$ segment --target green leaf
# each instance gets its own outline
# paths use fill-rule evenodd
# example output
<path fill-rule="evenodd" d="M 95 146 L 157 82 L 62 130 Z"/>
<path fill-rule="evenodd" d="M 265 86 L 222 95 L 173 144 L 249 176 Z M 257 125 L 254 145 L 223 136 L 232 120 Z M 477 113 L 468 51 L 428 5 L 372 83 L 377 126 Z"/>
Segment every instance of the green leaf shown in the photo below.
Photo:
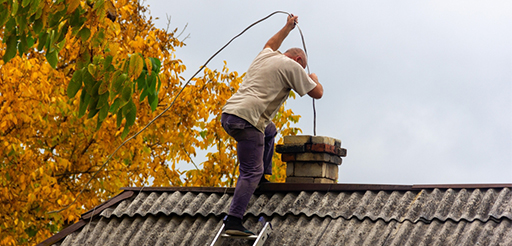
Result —
<path fill-rule="evenodd" d="M 73 98 L 76 94 L 82 87 L 82 71 L 84 70 L 78 70 L 76 71 L 75 71 L 71 79 L 67 89 L 67 95 L 69 98 Z"/>
<path fill-rule="evenodd" d="M 148 94 L 148 90 L 149 89 L 145 88 L 140 95 L 139 101 L 142 102 L 149 93 Z"/>
<path fill-rule="evenodd" d="M 114 113 L 116 113 L 119 108 L 121 101 L 121 99 L 120 98 L 116 98 L 110 107 L 109 112 Z"/>
<path fill-rule="evenodd" d="M 16 16 L 19 6 L 19 5 L 18 1 L 13 1 L 12 5 L 11 14 L 12 16 Z"/>
<path fill-rule="evenodd" d="M 2 26 L 7 22 L 9 15 L 9 13 L 8 8 L 2 8 L 0 11 L 0 26 Z"/>
<path fill-rule="evenodd" d="M 39 34 L 37 50 L 40 51 L 42 51 L 44 48 L 48 37 L 48 33 L 44 32 L 42 32 Z"/>
<path fill-rule="evenodd" d="M 90 119 L 94 117 L 99 111 L 98 109 L 94 108 L 92 109 L 90 109 L 88 114 L 87 119 Z"/>
<path fill-rule="evenodd" d="M 99 47 L 103 44 L 105 36 L 104 31 L 103 29 L 99 29 L 94 35 L 91 41 L 93 47 Z"/>
<path fill-rule="evenodd" d="M 122 111 L 124 110 L 118 110 L 116 114 L 116 123 L 118 128 L 120 127 L 123 119 L 123 116 Z"/>
<path fill-rule="evenodd" d="M 27 36 L 26 38 L 25 34 L 21 34 L 20 38 L 19 36 L 18 51 L 20 55 L 21 55 L 25 53 L 28 50 L 29 46 L 28 48 Z"/>
<path fill-rule="evenodd" d="M 60 23 L 65 13 L 66 15 L 67 9 L 64 8 L 64 9 L 52 15 L 48 18 L 49 27 L 54 27 Z"/>
<path fill-rule="evenodd" d="M 152 110 L 153 111 L 155 111 L 157 106 L 158 106 L 158 97 L 155 95 L 150 94 L 146 97 L 148 98 L 148 103 L 149 103 Z"/>
<path fill-rule="evenodd" d="M 104 70 L 107 71 L 112 70 L 110 69 L 114 68 L 112 64 L 113 56 L 109 55 L 107 56 L 106 56 L 103 63 L 104 67 Z"/>
<path fill-rule="evenodd" d="M 136 105 L 132 102 L 134 101 L 130 101 L 123 109 L 127 108 L 126 109 L 126 110 L 123 114 L 125 115 L 126 119 L 125 127 L 126 126 L 128 126 L 129 127 L 133 125 L 135 121 L 136 117 L 136 110 L 137 112 Z"/>
<path fill-rule="evenodd" d="M 84 27 L 78 32 L 78 35 L 84 42 L 88 40 L 91 35 L 91 31 L 88 28 Z"/>
<path fill-rule="evenodd" d="M 158 105 L 158 97 L 155 96 L 151 103 L 150 102 L 150 106 L 153 112 L 154 111 L 155 111 Z"/>
<path fill-rule="evenodd" d="M 64 40 L 65 40 L 66 35 L 68 31 L 69 27 L 68 23 L 66 22 L 62 27 L 59 32 L 56 39 L 58 43 L 60 43 Z M 62 49 L 61 47 L 60 49 Z"/>
<path fill-rule="evenodd" d="M 77 63 L 77 67 L 80 68 L 86 67 L 90 62 L 91 58 L 90 51 L 86 46 L 83 51 L 82 50 L 78 58 Z"/>
<path fill-rule="evenodd" d="M 31 1 L 32 0 L 23 0 L 22 3 L 22 7 L 26 7 Z"/>
<path fill-rule="evenodd" d="M 73 27 L 79 27 L 81 26 L 80 19 L 80 13 L 79 9 L 76 9 L 76 10 L 72 12 L 71 17 L 69 19 L 70 25 Z"/>
<path fill-rule="evenodd" d="M 53 30 L 52 29 L 48 35 L 48 37 L 46 43 L 47 52 L 54 52 L 55 49 L 53 45 L 55 35 L 55 31 Z"/>
<path fill-rule="evenodd" d="M 94 83 L 94 87 L 92 89 L 92 96 L 95 97 L 100 98 L 96 96 L 100 95 L 99 94 L 99 88 L 101 84 L 101 81 L 95 81 Z"/>
<path fill-rule="evenodd" d="M 27 28 L 27 24 L 28 18 L 25 14 L 21 13 L 18 13 L 16 17 L 16 21 L 18 26 L 18 33 L 24 33 L 26 28 Z"/>
<path fill-rule="evenodd" d="M 95 10 L 103 8 L 104 4 L 104 0 L 99 0 L 95 1 L 93 8 L 93 10 Z"/>
<path fill-rule="evenodd" d="M 43 23 L 42 18 L 38 18 L 40 19 L 35 20 L 33 25 L 33 29 L 36 34 L 39 34 L 41 31 L 43 27 Z"/>
<path fill-rule="evenodd" d="M 6 45 L 7 43 L 7 45 L 5 53 L 3 57 L 3 61 L 6 63 L 10 60 L 16 56 L 17 50 L 17 39 L 15 34 L 11 34 L 7 39 Z"/>
<path fill-rule="evenodd" d="M 141 90 L 146 89 L 147 86 L 146 81 L 146 73 L 147 72 L 143 71 L 142 72 L 136 81 L 136 82 L 138 86 L 138 90 Z"/>
<path fill-rule="evenodd" d="M 149 76 L 148 81 L 148 87 L 149 93 L 153 95 L 157 95 L 156 84 L 156 75 L 157 74 L 153 73 Z"/>
<path fill-rule="evenodd" d="M 111 86 L 110 91 L 112 92 L 111 96 L 117 95 L 119 92 L 119 87 L 117 89 L 116 86 L 121 86 L 117 83 L 117 81 L 122 72 L 123 71 L 119 71 L 119 70 L 114 72 L 110 79 L 111 79 L 111 83 L 110 84 Z M 122 82 L 119 83 L 122 85 Z"/>
<path fill-rule="evenodd" d="M 93 118 L 99 111 L 96 106 L 97 106 L 99 99 L 99 97 L 97 96 L 93 97 L 91 97 L 91 100 L 88 107 L 89 112 L 87 116 L 88 119 Z"/>
<path fill-rule="evenodd" d="M 80 99 L 79 112 L 79 117 L 81 117 L 85 115 L 85 113 L 90 101 L 90 95 L 83 90 L 82 91 Z"/>
<path fill-rule="evenodd" d="M 123 132 L 121 136 L 123 138 L 125 138 L 129 132 L 129 128 L 134 124 L 136 117 L 136 107 L 132 100 L 124 107 L 123 108 L 123 115 L 125 116 L 126 120 Z"/>
<path fill-rule="evenodd" d="M 157 73 L 159 73 L 160 72 L 161 64 L 160 60 L 156 58 L 151 58 L 153 57 L 149 58 L 151 60 L 152 64 L 152 70 L 156 72 Z"/>
<path fill-rule="evenodd" d="M 88 94 L 91 95 L 93 94 L 93 88 L 95 84 L 96 81 L 89 72 L 89 71 L 84 68 L 83 69 L 82 78 L 85 89 Z"/>
<path fill-rule="evenodd" d="M 121 135 L 121 139 L 122 139 L 126 138 L 129 132 L 130 129 L 131 128 L 125 125 L 123 131 Z"/>
<path fill-rule="evenodd" d="M 8 18 L 7 23 L 6 21 L 4 33 L 10 33 L 15 34 L 16 30 L 16 22 L 15 18 Z M 7 34 L 6 36 L 8 36 Z"/>
<path fill-rule="evenodd" d="M 28 15 L 31 16 L 35 14 L 38 10 L 40 6 L 40 1 L 42 0 L 33 0 L 29 10 Z M 36 16 L 37 19 L 39 19 L 39 16 Z"/>
<path fill-rule="evenodd" d="M 27 43 L 28 47 L 32 47 L 33 46 L 35 41 L 33 37 L 31 36 L 28 36 L 27 39 Z M 30 35 L 30 33 L 28 34 Z"/>
<path fill-rule="evenodd" d="M 101 95 L 105 94 L 106 93 L 108 94 L 110 83 L 110 82 L 106 77 L 108 76 L 105 76 L 105 80 L 102 81 L 100 86 L 98 90 L 98 94 Z"/>
<path fill-rule="evenodd" d="M 54 51 L 46 53 L 46 58 L 50 65 L 55 69 L 57 65 L 58 61 L 58 51 L 54 50 Z"/>
<path fill-rule="evenodd" d="M 99 96 L 99 100 L 96 107 L 98 109 L 103 109 L 101 108 L 107 107 L 107 111 L 108 111 L 109 105 L 108 103 L 109 93 L 107 93 L 109 92 L 105 93 Z"/>
<path fill-rule="evenodd" d="M 94 77 L 95 77 L 96 71 L 96 66 L 93 64 L 89 64 L 87 68 L 88 72 Z"/>
<path fill-rule="evenodd" d="M 38 231 L 36 227 L 32 225 L 32 226 L 29 227 L 25 229 L 25 231 L 30 238 L 35 236 L 36 235 Z"/>
<path fill-rule="evenodd" d="M 103 107 L 102 107 L 99 112 L 98 117 L 97 131 L 101 126 L 101 125 L 104 120 L 108 115 L 109 110 L 109 106 L 107 105 Z"/>
<path fill-rule="evenodd" d="M 66 39 L 61 40 L 58 44 L 57 42 L 56 48 L 57 46 L 57 51 L 59 51 L 63 49 L 65 45 L 66 41 Z"/>
<path fill-rule="evenodd" d="M 122 99 L 127 102 L 131 100 L 132 92 L 132 90 L 131 86 L 126 86 L 123 88 L 122 95 Z"/>

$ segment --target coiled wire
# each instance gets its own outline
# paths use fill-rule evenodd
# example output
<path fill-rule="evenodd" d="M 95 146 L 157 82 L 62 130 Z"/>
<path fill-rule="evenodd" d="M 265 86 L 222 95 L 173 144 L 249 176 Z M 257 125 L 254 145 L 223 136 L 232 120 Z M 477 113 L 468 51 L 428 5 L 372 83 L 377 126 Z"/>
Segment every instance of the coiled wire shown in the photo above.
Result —
<path fill-rule="evenodd" d="M 267 16 L 253 23 L 246 28 L 230 40 L 216 52 L 198 69 L 184 85 L 176 95 L 171 104 L 160 113 L 156 116 L 147 124 L 140 130 L 130 137 L 123 141 L 105 161 L 102 165 L 91 177 L 79 193 L 71 203 L 67 205 L 62 209 L 48 212 L 48 214 L 54 213 L 58 213 L 64 211 L 77 201 L 78 197 L 83 193 L 85 189 L 92 181 L 95 177 L 108 163 L 121 147 L 125 145 L 128 142 L 136 137 L 144 131 L 171 108 L 175 103 L 176 100 L 196 75 L 200 73 L 213 58 L 223 50 L 234 40 L 243 34 L 252 27 L 278 13 L 289 15 L 291 15 L 290 13 L 283 11 L 275 11 Z M 304 50 L 307 57 L 307 52 L 303 35 L 301 30 L 296 23 L 296 27 L 297 27 L 301 36 L 302 41 Z M 313 100 L 314 124 L 314 134 L 316 137 L 316 112 L 315 108 L 314 99 Z M 309 73 L 309 65 L 307 64 L 308 75 Z"/>

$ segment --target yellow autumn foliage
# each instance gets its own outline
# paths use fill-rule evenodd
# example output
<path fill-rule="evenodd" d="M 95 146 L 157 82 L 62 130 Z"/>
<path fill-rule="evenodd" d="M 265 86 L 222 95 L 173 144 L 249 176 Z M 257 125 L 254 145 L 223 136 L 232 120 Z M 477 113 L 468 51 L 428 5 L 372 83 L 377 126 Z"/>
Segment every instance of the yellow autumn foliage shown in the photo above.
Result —
<path fill-rule="evenodd" d="M 108 113 L 99 129 L 97 116 L 91 118 L 79 116 L 80 99 L 78 95 L 72 98 L 67 97 L 67 88 L 74 73 L 85 60 L 110 55 L 117 69 L 128 66 L 130 80 L 137 78 L 144 66 L 151 76 L 153 63 L 147 58 L 153 57 L 162 61 L 159 76 L 161 84 L 158 94 L 158 103 L 154 112 L 148 102 L 140 100 L 141 93 L 135 85 L 131 95 L 137 111 L 135 123 L 129 129 L 129 136 L 140 130 L 162 111 L 170 105 L 185 82 L 179 75 L 187 68 L 174 54 L 174 50 L 184 45 L 175 35 L 177 30 L 169 31 L 155 28 L 151 18 L 146 18 L 147 11 L 137 0 L 120 0 L 110 5 L 111 1 L 65 1 L 66 8 L 55 8 L 68 14 L 80 8 L 104 8 L 97 12 L 89 12 L 85 24 L 91 35 L 76 36 L 71 29 L 67 31 L 54 68 L 47 60 L 48 50 L 41 51 L 33 47 L 5 62 L 0 62 L 0 245 L 35 245 L 78 220 L 80 215 L 119 193 L 122 186 L 234 186 L 237 175 L 237 160 L 234 140 L 227 135 L 220 125 L 221 109 L 225 102 L 238 88 L 244 75 L 229 71 L 226 65 L 221 71 L 205 68 L 203 74 L 186 87 L 171 109 L 140 134 L 122 147 L 102 170 L 100 168 L 108 157 L 123 141 L 121 137 L 125 126 L 118 127 L 116 115 Z M 280 136 L 296 134 L 300 130 L 291 126 L 301 117 L 282 107 L 274 120 Z M 274 159 L 274 174 L 270 179 L 274 182 L 283 182 L 286 175 L 286 168 L 275 154 Z M 180 168 L 185 163 L 193 163 L 199 149 L 208 152 L 204 161 L 191 170 Z M 108 76 L 102 70 L 101 63 L 91 64 L 86 69 L 96 77 Z M 7 43 L 0 42 L 0 56 L 5 55 Z M 70 207 L 58 213 L 47 212 L 61 209 L 76 200 Z M 100 171 L 86 187 L 87 182 L 98 169 Z M 113 21 L 105 16 L 114 13 L 117 18 Z M 93 2 L 102 3 L 100 7 L 89 7 Z M 48 6 L 56 1 L 40 0 Z M 109 98 L 108 103 L 112 104 L 115 98 Z M 0 33 L 0 40 L 6 38 Z M 104 89 L 109 92 L 109 85 Z"/>

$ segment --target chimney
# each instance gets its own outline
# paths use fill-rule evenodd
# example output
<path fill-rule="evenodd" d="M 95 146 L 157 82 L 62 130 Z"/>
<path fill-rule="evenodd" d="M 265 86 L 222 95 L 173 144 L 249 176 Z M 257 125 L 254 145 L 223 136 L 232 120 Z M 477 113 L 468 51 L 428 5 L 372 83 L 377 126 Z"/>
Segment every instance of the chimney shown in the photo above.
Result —
<path fill-rule="evenodd" d="M 282 153 L 282 161 L 287 163 L 287 174 L 286 183 L 336 183 L 338 178 L 338 167 L 342 162 L 341 157 L 345 157 L 347 150 L 341 147 L 341 141 L 330 137 L 304 135 L 284 136 L 284 144 L 276 146 L 276 152 Z"/>

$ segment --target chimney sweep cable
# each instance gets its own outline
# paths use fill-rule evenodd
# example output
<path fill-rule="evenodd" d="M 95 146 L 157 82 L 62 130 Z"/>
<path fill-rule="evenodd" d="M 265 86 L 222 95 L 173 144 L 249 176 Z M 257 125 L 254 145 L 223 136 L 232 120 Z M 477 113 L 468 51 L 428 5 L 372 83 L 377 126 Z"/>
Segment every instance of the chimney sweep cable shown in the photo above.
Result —
<path fill-rule="evenodd" d="M 184 85 L 176 95 L 170 105 L 154 118 L 140 130 L 130 137 L 121 143 L 108 157 L 98 170 L 94 173 L 79 193 L 71 203 L 67 205 L 63 208 L 58 210 L 48 212 L 48 214 L 54 213 L 58 213 L 64 211 L 77 201 L 78 197 L 83 193 L 85 189 L 92 181 L 96 176 L 108 163 L 121 147 L 144 131 L 171 108 L 174 104 L 176 100 L 187 86 L 197 74 L 199 74 L 213 58 L 230 44 L 233 40 L 237 38 L 243 34 L 249 29 L 272 16 L 279 13 L 288 15 L 292 15 L 290 13 L 283 11 L 275 11 L 267 16 L 253 23 L 246 28 L 241 32 L 235 36 L 228 42 L 210 57 L 192 76 Z M 304 50 L 307 57 L 307 53 L 303 36 L 301 31 L 297 23 L 296 25 L 299 30 L 303 44 Z M 314 123 L 315 127 L 314 131 L 316 137 L 316 113 L 314 109 Z M 307 64 L 308 68 L 308 74 L 309 72 L 309 67 Z M 313 109 L 314 107 L 314 100 L 313 102 Z"/>

